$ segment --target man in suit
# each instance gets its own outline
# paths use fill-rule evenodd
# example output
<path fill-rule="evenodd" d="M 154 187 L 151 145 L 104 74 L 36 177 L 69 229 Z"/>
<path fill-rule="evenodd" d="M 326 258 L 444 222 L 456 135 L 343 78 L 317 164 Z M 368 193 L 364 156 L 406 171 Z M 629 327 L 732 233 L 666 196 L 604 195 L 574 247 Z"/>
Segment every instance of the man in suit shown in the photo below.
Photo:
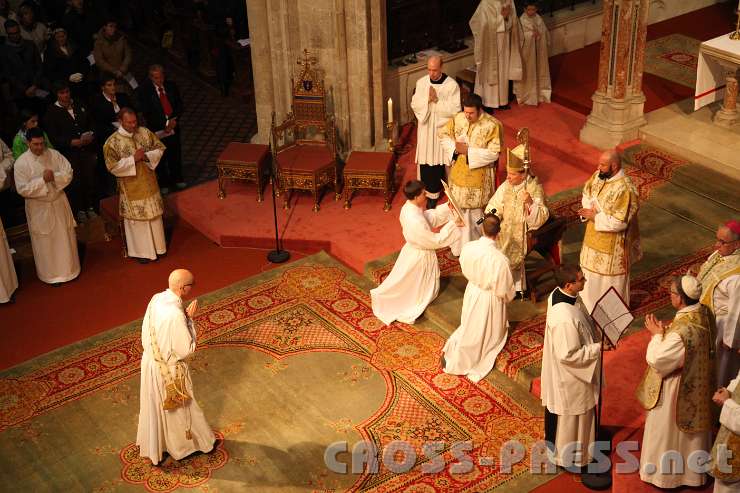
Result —
<path fill-rule="evenodd" d="M 95 178 L 96 152 L 94 143 L 93 121 L 83 105 L 72 99 L 69 85 L 64 81 L 58 81 L 53 86 L 54 92 L 57 97 L 56 102 L 49 107 L 44 118 L 44 126 L 48 131 L 49 139 L 53 146 L 70 162 L 73 172 L 73 177 L 70 189 L 70 196 L 72 208 L 80 222 L 95 217 L 96 193 Z"/>
<path fill-rule="evenodd" d="M 97 148 L 97 174 L 100 199 L 115 193 L 116 187 L 115 180 L 106 168 L 103 153 L 103 144 L 117 129 L 119 125 L 118 114 L 122 108 L 134 108 L 130 97 L 125 92 L 116 92 L 116 76 L 109 72 L 103 72 L 99 79 L 100 91 L 96 92 L 90 99 L 90 110 L 94 123 Z"/>
<path fill-rule="evenodd" d="M 140 109 L 146 121 L 146 125 L 162 142 L 167 147 L 163 157 L 163 161 L 157 168 L 157 173 L 162 192 L 166 194 L 168 187 L 174 186 L 181 189 L 186 187 L 182 174 L 181 142 L 179 120 L 183 110 L 183 106 L 178 89 L 174 82 L 165 79 L 165 73 L 162 65 L 151 65 L 149 69 L 149 76 L 147 81 L 143 82 L 137 90 L 137 96 L 139 103 Z"/>

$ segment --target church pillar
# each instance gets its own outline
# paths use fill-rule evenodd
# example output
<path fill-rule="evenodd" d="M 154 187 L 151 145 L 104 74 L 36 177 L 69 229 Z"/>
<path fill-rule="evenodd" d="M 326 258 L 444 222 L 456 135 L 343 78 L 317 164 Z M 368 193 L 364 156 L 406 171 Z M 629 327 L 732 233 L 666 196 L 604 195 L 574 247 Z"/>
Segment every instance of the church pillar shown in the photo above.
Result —
<path fill-rule="evenodd" d="M 642 79 L 643 73 L 649 0 L 604 0 L 603 7 L 602 36 L 597 89 L 592 98 L 593 104 L 592 111 L 580 133 L 580 141 L 604 149 L 613 147 L 620 143 L 637 138 L 639 128 L 646 123 L 643 112 L 645 97 L 642 91 Z"/>
<path fill-rule="evenodd" d="M 317 58 L 317 67 L 325 81 L 327 93 L 327 107 L 336 120 L 338 151 L 343 155 L 354 149 L 373 150 L 384 137 L 378 130 L 383 120 L 383 84 L 385 69 L 385 0 L 248 0 L 247 5 L 249 19 L 258 131 L 252 142 L 269 143 L 271 116 L 275 110 L 277 122 L 281 122 L 290 110 L 291 92 L 291 79 L 297 75 L 298 66 L 296 62 L 305 47 Z"/>

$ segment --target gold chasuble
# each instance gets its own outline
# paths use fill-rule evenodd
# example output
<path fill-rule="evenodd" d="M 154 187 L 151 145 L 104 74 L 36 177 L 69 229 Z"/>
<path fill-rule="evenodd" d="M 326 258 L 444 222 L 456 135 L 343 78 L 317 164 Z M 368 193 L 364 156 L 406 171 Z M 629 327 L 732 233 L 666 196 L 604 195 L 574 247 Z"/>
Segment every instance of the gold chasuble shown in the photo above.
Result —
<path fill-rule="evenodd" d="M 598 178 L 598 172 L 594 173 L 584 186 L 583 196 L 597 199 L 599 210 L 607 215 L 627 224 L 627 228 L 619 232 L 596 231 L 595 221 L 588 221 L 580 257 L 580 264 L 582 268 L 604 276 L 616 276 L 628 273 L 630 265 L 639 260 L 642 256 L 637 219 L 637 214 L 639 206 L 637 190 L 628 176 L 622 171 L 622 176 L 613 180 L 603 180 Z"/>
<path fill-rule="evenodd" d="M 135 162 L 136 174 L 132 176 L 117 177 L 119 193 L 119 212 L 121 217 L 131 220 L 148 221 L 163 215 L 163 203 L 155 172 L 143 161 Z M 103 149 L 106 167 L 110 171 L 123 159 L 133 156 L 138 149 L 143 148 L 145 152 L 156 150 L 164 151 L 165 147 L 153 132 L 144 127 L 138 127 L 132 136 L 125 135 L 119 131 L 113 133 L 105 143 Z"/>
<path fill-rule="evenodd" d="M 494 183 L 492 168 L 487 166 L 471 169 L 468 163 L 468 155 L 459 155 L 452 165 L 449 175 L 449 183 L 452 195 L 462 209 L 481 209 L 486 206 L 493 193 Z M 441 138 L 448 137 L 457 142 L 466 142 L 470 153 L 477 149 L 498 153 L 503 143 L 503 127 L 501 123 L 486 113 L 482 113 L 479 119 L 474 123 L 469 123 L 464 113 L 460 112 L 448 121 L 440 133 Z"/>
<path fill-rule="evenodd" d="M 675 332 L 681 337 L 685 350 L 684 364 L 681 370 L 681 380 L 677 399 L 676 424 L 680 430 L 686 433 L 694 433 L 712 430 L 711 396 L 714 390 L 714 361 L 712 347 L 714 342 L 713 321 L 707 307 L 701 306 L 698 310 L 685 313 L 678 313 L 665 334 Z M 663 380 L 655 369 L 649 365 L 636 391 L 637 400 L 648 410 L 653 409 L 660 401 Z"/>
<path fill-rule="evenodd" d="M 715 288 L 720 282 L 729 277 L 740 273 L 740 248 L 730 255 L 723 257 L 716 250 L 701 267 L 697 277 L 701 284 L 703 289 L 701 299 L 701 303 L 708 307 L 716 316 L 715 310 L 713 293 Z"/>
<path fill-rule="evenodd" d="M 740 435 L 734 433 L 722 424 L 718 433 L 711 451 L 711 467 L 710 474 L 716 479 L 731 483 L 740 481 Z M 732 393 L 731 398 L 736 403 L 740 404 L 740 389 L 736 389 Z M 727 449 L 720 454 L 720 447 Z M 726 464 L 730 467 L 720 467 L 720 464 Z M 726 460 L 717 460 L 722 457 Z M 731 453 L 731 456 L 727 456 Z"/>

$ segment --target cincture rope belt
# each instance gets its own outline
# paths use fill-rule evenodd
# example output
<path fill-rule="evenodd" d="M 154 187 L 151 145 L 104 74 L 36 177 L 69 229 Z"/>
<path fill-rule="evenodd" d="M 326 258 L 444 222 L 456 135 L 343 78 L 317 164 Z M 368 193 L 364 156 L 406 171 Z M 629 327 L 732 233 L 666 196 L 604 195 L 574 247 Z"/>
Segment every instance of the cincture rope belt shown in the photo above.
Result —
<path fill-rule="evenodd" d="M 153 324 L 150 324 L 150 333 L 151 347 L 154 359 L 157 363 L 161 374 L 165 382 L 165 387 L 166 395 L 162 406 L 165 411 L 171 411 L 188 404 L 191 398 L 187 392 L 185 380 L 187 365 L 182 361 L 177 361 L 175 369 L 175 377 L 173 378 L 168 366 L 162 357 L 161 352 L 154 336 Z M 187 428 L 185 432 L 186 439 L 192 440 L 190 408 L 188 408 Z"/>

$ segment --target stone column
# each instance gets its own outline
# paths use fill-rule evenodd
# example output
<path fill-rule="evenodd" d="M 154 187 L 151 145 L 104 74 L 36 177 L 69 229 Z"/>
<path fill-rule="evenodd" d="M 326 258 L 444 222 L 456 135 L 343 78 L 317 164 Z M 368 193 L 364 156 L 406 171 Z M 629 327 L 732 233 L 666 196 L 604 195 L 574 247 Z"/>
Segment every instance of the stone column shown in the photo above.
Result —
<path fill-rule="evenodd" d="M 643 73 L 649 0 L 604 0 L 603 5 L 602 37 L 599 67 L 598 86 L 592 97 L 593 104 L 592 111 L 580 133 L 581 141 L 603 149 L 614 147 L 619 143 L 637 138 L 638 128 L 646 123 L 643 112 L 645 97 L 642 91 L 642 77 Z"/>
<path fill-rule="evenodd" d="M 344 155 L 352 149 L 373 149 L 384 136 L 377 131 L 382 118 L 383 83 L 386 64 L 383 41 L 386 35 L 384 8 L 385 0 L 249 0 L 247 4 L 249 18 L 258 130 L 252 142 L 268 143 L 272 110 L 276 112 L 276 121 L 281 122 L 290 110 L 291 96 L 291 79 L 297 75 L 296 61 L 305 48 L 317 57 L 317 66 L 324 80 L 327 93 L 327 108 L 335 117 L 339 151 Z"/>

